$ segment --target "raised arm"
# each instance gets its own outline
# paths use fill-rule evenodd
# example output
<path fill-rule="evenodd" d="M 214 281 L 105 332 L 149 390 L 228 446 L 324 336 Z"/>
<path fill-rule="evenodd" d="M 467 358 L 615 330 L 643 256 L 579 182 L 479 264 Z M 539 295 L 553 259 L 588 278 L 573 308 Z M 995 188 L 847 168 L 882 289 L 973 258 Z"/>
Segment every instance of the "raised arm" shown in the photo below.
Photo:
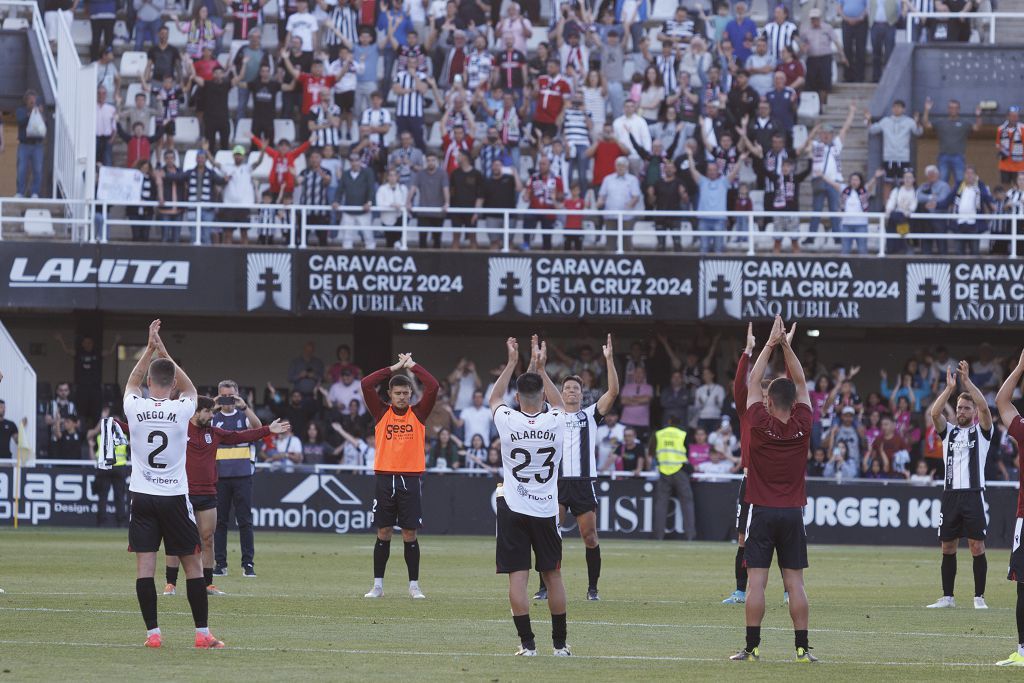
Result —
<path fill-rule="evenodd" d="M 416 377 L 422 385 L 423 391 L 422 397 L 416 405 L 412 408 L 414 413 L 422 422 L 426 422 L 427 418 L 432 411 L 434 407 L 439 389 L 439 384 L 436 379 L 424 368 L 413 360 L 410 353 L 406 358 L 404 366 L 410 370 Z"/>
<path fill-rule="evenodd" d="M 182 368 L 171 357 L 164 346 L 159 334 L 160 321 L 156 321 L 157 325 L 154 333 L 151 325 L 151 333 L 154 335 L 155 349 L 159 356 L 168 360 L 174 365 L 175 371 L 175 385 L 179 392 L 181 397 L 185 397 L 190 398 L 193 402 L 196 401 L 198 394 L 196 387 Z"/>
<path fill-rule="evenodd" d="M 948 402 L 951 395 L 956 387 L 956 381 L 953 375 L 951 368 L 947 367 L 947 385 L 937 397 L 930 407 L 928 413 L 931 421 L 937 433 L 941 435 L 945 433 L 947 425 L 944 410 Z"/>
<path fill-rule="evenodd" d="M 746 404 L 747 408 L 760 403 L 764 400 L 761 382 L 775 346 L 782 342 L 786 334 L 782 324 L 781 318 L 777 316 L 770 336 L 754 365 L 747 380 L 747 388 L 748 396 Z"/>
<path fill-rule="evenodd" d="M 534 334 L 531 338 L 531 361 L 527 372 L 534 372 L 540 375 L 543 381 L 545 398 L 551 406 L 564 410 L 564 403 L 561 394 L 556 386 L 550 378 L 546 371 L 547 357 L 547 353 L 546 342 L 540 342 L 538 335 Z"/>
<path fill-rule="evenodd" d="M 492 413 L 504 403 L 504 397 L 507 392 L 511 377 L 519 361 L 519 355 L 518 344 L 515 338 L 509 337 L 506 341 L 506 345 L 508 356 L 506 366 L 496 380 L 491 392 L 489 404 Z"/>
<path fill-rule="evenodd" d="M 375 421 L 379 421 L 386 411 L 388 406 L 381 401 L 378 392 L 378 386 L 389 380 L 392 374 L 402 368 L 404 364 L 405 357 L 401 356 L 394 365 L 380 369 L 362 378 L 361 383 L 362 396 L 368 411 L 373 417 Z"/>
<path fill-rule="evenodd" d="M 958 371 L 962 386 L 966 392 L 970 394 L 978 410 L 979 423 L 983 430 L 990 431 L 993 424 L 992 415 L 985 396 L 970 378 L 969 371 L 969 364 L 963 359 L 959 364 Z"/>
<path fill-rule="evenodd" d="M 149 335 L 146 349 L 142 352 L 126 383 L 125 390 L 125 395 L 129 395 L 142 396 L 142 383 L 145 378 L 152 356 L 156 350 L 157 346 L 158 333 L 161 322 L 159 319 L 151 322 L 149 329 Z"/>
<path fill-rule="evenodd" d="M 750 368 L 750 360 L 752 356 L 752 352 L 756 343 L 752 328 L 752 323 L 748 323 L 745 348 L 738 361 L 733 386 L 733 392 L 737 413 L 742 416 L 746 412 L 748 394 L 747 379 Z"/>
<path fill-rule="evenodd" d="M 1022 352 L 1017 365 L 1009 374 L 998 391 L 996 397 L 996 406 L 1003 426 L 1007 429 L 1020 414 L 1012 402 L 1014 391 L 1020 385 L 1021 379 L 1024 374 L 1024 350 Z"/>
<path fill-rule="evenodd" d="M 597 400 L 597 410 L 603 415 L 609 414 L 619 393 L 619 379 L 614 360 L 614 354 L 612 336 L 609 332 L 607 336 L 606 343 L 601 349 L 606 360 L 606 370 L 608 385 L 606 392 Z"/>
<path fill-rule="evenodd" d="M 795 335 L 795 323 L 793 329 L 790 334 L 784 334 L 781 344 L 788 376 L 793 381 L 796 386 L 796 402 L 805 404 L 810 406 L 811 402 L 802 365 L 791 346 L 792 340 Z"/>

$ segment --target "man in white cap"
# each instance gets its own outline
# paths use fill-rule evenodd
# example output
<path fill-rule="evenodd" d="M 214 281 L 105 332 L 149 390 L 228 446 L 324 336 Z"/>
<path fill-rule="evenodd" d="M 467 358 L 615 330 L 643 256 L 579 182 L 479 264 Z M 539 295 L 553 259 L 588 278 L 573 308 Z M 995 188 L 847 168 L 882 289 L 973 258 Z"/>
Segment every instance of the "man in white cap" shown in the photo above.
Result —
<path fill-rule="evenodd" d="M 841 64 L 849 66 L 838 38 L 832 26 L 822 21 L 822 9 L 814 7 L 808 12 L 808 21 L 801 26 L 799 33 L 803 42 L 803 52 L 807 56 L 805 89 L 809 91 L 818 91 L 822 106 L 826 103 L 828 94 L 832 85 L 832 71 L 833 45 L 838 48 L 838 56 Z"/>
<path fill-rule="evenodd" d="M 220 221 L 233 224 L 224 227 L 222 238 L 224 242 L 231 243 L 233 230 L 238 227 L 242 245 L 248 244 L 249 230 L 241 225 L 250 222 L 250 207 L 256 203 L 252 172 L 263 161 L 263 153 L 251 164 L 246 161 L 247 155 L 246 149 L 241 145 L 236 145 L 232 150 L 233 164 L 223 168 L 214 162 L 227 181 L 223 190 L 223 203 L 226 207 L 220 210 Z"/>

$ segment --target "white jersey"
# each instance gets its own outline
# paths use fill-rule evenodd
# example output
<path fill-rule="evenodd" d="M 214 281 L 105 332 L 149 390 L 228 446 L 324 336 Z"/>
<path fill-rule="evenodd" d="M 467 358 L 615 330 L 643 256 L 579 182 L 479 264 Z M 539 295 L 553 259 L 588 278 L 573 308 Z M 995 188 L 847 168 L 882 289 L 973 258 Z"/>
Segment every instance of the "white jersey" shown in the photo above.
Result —
<path fill-rule="evenodd" d="M 186 448 L 189 420 L 195 414 L 196 404 L 192 398 L 184 397 L 177 400 L 146 398 L 127 393 L 124 398 L 124 409 L 129 427 L 132 465 L 130 491 L 161 496 L 188 495 L 188 482 L 186 472 Z"/>
<path fill-rule="evenodd" d="M 945 483 L 944 490 L 985 490 L 985 470 L 987 458 L 993 434 L 992 428 L 986 431 L 978 424 L 963 429 L 955 424 L 947 423 L 945 431 L 939 435 L 942 439 L 945 464 Z"/>
<path fill-rule="evenodd" d="M 603 416 L 598 412 L 596 403 L 577 412 L 565 412 L 566 427 L 563 445 L 563 456 L 558 477 L 589 479 L 597 477 L 596 453 L 598 425 L 603 421 Z"/>
<path fill-rule="evenodd" d="M 494 420 L 500 439 L 504 478 L 503 496 L 511 511 L 530 516 L 544 518 L 558 516 L 557 474 L 562 455 L 565 427 L 565 413 L 557 408 L 533 416 L 502 405 L 495 411 Z"/>

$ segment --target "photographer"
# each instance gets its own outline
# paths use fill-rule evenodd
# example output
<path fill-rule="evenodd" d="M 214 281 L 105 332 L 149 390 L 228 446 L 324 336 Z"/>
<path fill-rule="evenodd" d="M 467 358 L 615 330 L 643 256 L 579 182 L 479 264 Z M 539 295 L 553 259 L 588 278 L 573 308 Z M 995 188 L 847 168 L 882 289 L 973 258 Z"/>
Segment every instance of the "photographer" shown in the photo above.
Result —
<path fill-rule="evenodd" d="M 251 512 L 252 506 L 252 477 L 255 471 L 255 446 L 247 444 L 219 446 L 216 455 L 218 481 L 216 501 L 217 523 L 214 539 L 215 555 L 214 576 L 227 576 L 227 532 L 229 516 L 233 508 L 239 532 L 242 572 L 245 577 L 255 578 L 253 561 L 254 549 L 254 538 Z M 259 428 L 263 425 L 250 406 L 239 395 L 237 383 L 232 380 L 222 380 L 218 386 L 218 395 L 215 401 L 215 412 L 210 422 L 211 426 L 230 431 L 242 431 Z"/>

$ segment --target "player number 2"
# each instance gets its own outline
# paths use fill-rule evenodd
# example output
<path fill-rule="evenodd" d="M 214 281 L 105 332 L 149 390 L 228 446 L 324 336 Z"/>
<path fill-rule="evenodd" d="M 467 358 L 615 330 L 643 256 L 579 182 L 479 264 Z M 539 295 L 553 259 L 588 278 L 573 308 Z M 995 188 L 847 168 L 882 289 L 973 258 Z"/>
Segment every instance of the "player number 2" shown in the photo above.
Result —
<path fill-rule="evenodd" d="M 161 443 L 150 453 L 148 461 L 151 468 L 158 469 L 162 469 L 167 467 L 167 463 L 159 463 L 154 459 L 166 449 L 168 442 L 168 438 L 165 432 L 161 431 L 152 431 L 149 435 L 147 440 L 149 444 L 154 444 L 157 440 Z"/>
<path fill-rule="evenodd" d="M 546 475 L 539 472 L 533 475 L 532 479 L 542 484 L 547 482 L 553 477 L 555 465 L 553 461 L 556 448 L 548 447 L 537 450 L 537 456 L 545 456 L 542 466 L 547 468 Z M 513 474 L 517 481 L 527 483 L 531 481 L 531 477 L 527 476 L 520 476 L 520 472 L 531 464 L 532 460 L 532 454 L 525 449 L 519 448 L 511 450 L 510 455 L 513 460 L 517 460 L 521 457 L 523 461 L 515 466 L 512 470 Z"/>

